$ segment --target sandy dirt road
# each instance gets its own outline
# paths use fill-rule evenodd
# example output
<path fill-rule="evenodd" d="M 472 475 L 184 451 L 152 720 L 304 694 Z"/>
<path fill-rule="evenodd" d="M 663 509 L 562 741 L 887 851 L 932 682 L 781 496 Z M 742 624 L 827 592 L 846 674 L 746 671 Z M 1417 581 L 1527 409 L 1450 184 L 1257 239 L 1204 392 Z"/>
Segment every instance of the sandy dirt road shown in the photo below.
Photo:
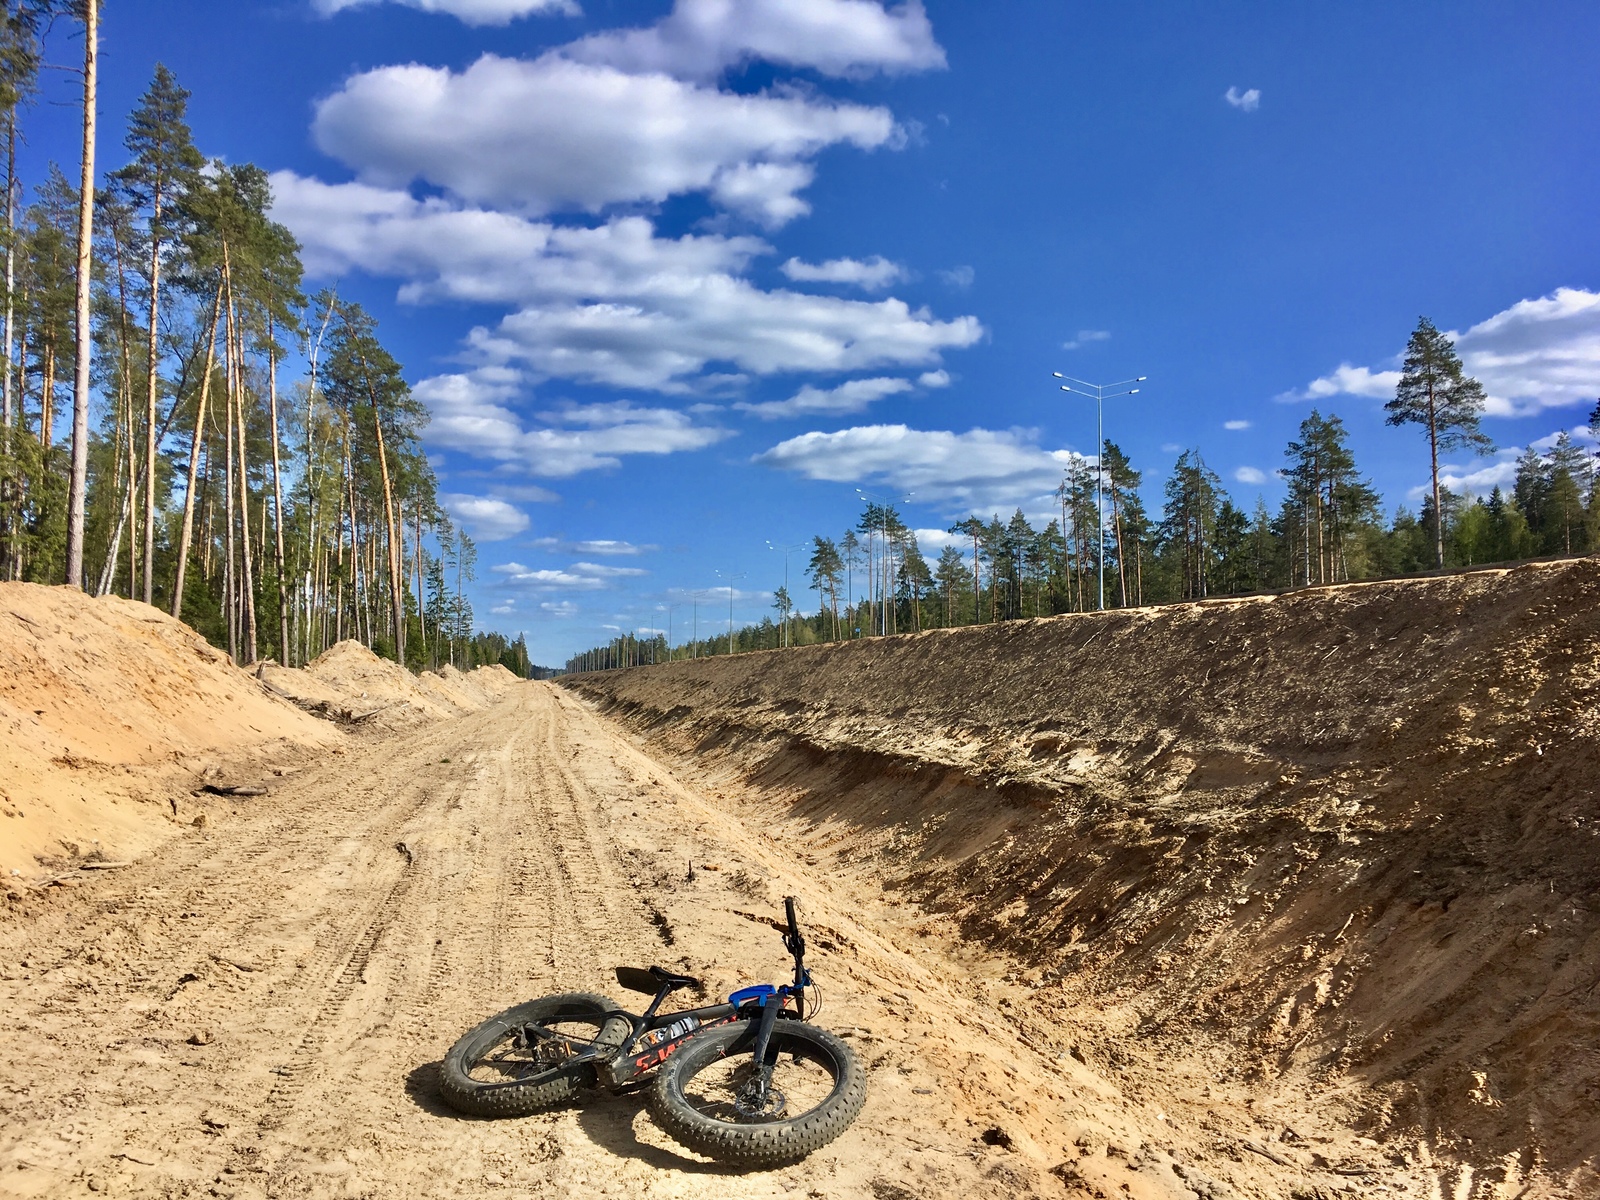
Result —
<path fill-rule="evenodd" d="M 953 972 L 932 926 L 886 930 L 847 881 L 824 879 L 773 838 L 738 824 L 558 688 L 531 683 L 488 710 L 334 755 L 127 869 L 95 874 L 40 917 L 0 929 L 0 1196 L 381 1196 L 874 1197 L 1065 1195 L 1069 1188 L 1050 1168 L 1073 1155 L 1074 1118 L 1093 1115 L 1099 1143 L 1065 1179 L 1112 1195 L 1189 1196 L 1171 1154 L 1132 1131 L 1157 1123 L 1076 1062 L 1034 1044 L 984 997 L 982 961 Z M 800 894 L 827 1006 L 818 1022 L 851 1037 L 871 1072 L 869 1107 L 848 1135 L 802 1164 L 766 1174 L 732 1174 L 677 1147 L 653 1126 L 641 1096 L 601 1097 L 580 1109 L 503 1122 L 460 1119 L 435 1100 L 436 1063 L 453 1040 L 488 1013 L 555 990 L 596 990 L 623 1001 L 610 972 L 616 964 L 657 962 L 706 977 L 713 993 L 783 972 L 780 939 L 756 919 L 779 911 L 786 892 Z"/>

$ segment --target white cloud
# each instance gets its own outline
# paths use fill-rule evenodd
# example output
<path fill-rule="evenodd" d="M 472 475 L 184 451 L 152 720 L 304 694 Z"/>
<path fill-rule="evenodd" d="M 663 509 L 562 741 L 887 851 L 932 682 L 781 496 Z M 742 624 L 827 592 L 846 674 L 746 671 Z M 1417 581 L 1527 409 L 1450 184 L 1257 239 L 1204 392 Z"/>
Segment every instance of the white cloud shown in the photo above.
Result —
<path fill-rule="evenodd" d="M 1025 432 L 973 429 L 963 433 L 915 430 L 898 424 L 853 427 L 833 433 L 809 432 L 787 440 L 756 456 L 756 462 L 796 472 L 810 479 L 844 483 L 878 483 L 902 493 L 914 492 L 918 502 L 938 503 L 964 510 L 1010 507 L 1045 496 L 1058 485 L 1065 467 L 1078 456 L 1070 450 L 1047 450 L 1037 446 Z"/>
<path fill-rule="evenodd" d="M 1496 451 L 1491 461 L 1474 465 L 1440 464 L 1440 484 L 1456 494 L 1486 497 L 1498 486 L 1509 491 L 1515 481 L 1517 459 L 1524 453 L 1525 447 L 1508 447 Z M 1557 431 L 1532 441 L 1530 447 L 1541 454 L 1547 454 L 1564 432 L 1575 442 L 1594 451 L 1597 439 L 1587 425 L 1578 425 L 1569 429 Z M 1431 486 L 1424 484 L 1409 489 L 1408 498 L 1417 503 L 1431 493 Z"/>
<path fill-rule="evenodd" d="M 719 381 L 701 374 L 712 364 L 727 364 L 737 371 L 761 375 L 789 372 L 835 372 L 935 364 L 944 349 L 967 347 L 981 338 L 984 329 L 974 316 L 942 321 L 893 297 L 873 302 L 758 289 L 747 281 L 724 275 L 707 275 L 691 296 L 653 295 L 650 303 L 553 304 L 523 309 L 504 318 L 495 330 L 476 329 L 469 340 L 486 363 L 525 364 L 542 374 L 613 385 L 667 391 L 691 391 L 688 377 L 702 376 L 700 383 Z"/>
<path fill-rule="evenodd" d="M 517 18 L 535 14 L 554 13 L 569 16 L 581 16 L 581 10 L 574 0 L 393 0 L 402 5 L 425 12 L 453 15 L 471 26 L 505 25 Z M 313 0 L 313 7 L 326 16 L 346 10 L 378 4 L 384 0 Z"/>
<path fill-rule="evenodd" d="M 1268 483 L 1271 477 L 1268 473 L 1257 468 L 1249 466 L 1241 466 L 1235 470 L 1233 476 L 1236 481 L 1248 485 L 1262 485 Z"/>
<path fill-rule="evenodd" d="M 597 591 L 610 588 L 619 580 L 647 575 L 647 571 L 637 568 L 618 568 L 583 562 L 573 563 L 569 569 L 534 569 L 517 562 L 508 562 L 490 567 L 500 586 L 537 591 L 569 590 L 574 591 Z"/>
<path fill-rule="evenodd" d="M 880 255 L 866 260 L 840 258 L 814 264 L 791 257 L 782 265 L 781 270 L 788 278 L 797 282 L 822 282 L 854 285 L 868 291 L 880 290 L 905 278 L 904 268 Z"/>
<path fill-rule="evenodd" d="M 1590 403 L 1600 394 L 1600 292 L 1562 287 L 1546 297 L 1523 300 L 1460 333 L 1449 332 L 1467 372 L 1481 381 L 1488 395 L 1486 414 L 1493 416 L 1528 416 L 1547 409 Z M 1392 397 L 1402 372 L 1392 369 L 1376 371 L 1346 363 L 1330 374 L 1313 381 L 1303 392 L 1289 393 L 1279 399 L 1314 399 L 1349 394 L 1386 399 Z"/>
<path fill-rule="evenodd" d="M 1252 422 L 1246 419 L 1232 419 L 1224 422 L 1224 428 L 1229 431 L 1241 431 L 1251 429 Z"/>
<path fill-rule="evenodd" d="M 851 380 L 830 389 L 821 389 L 806 384 L 793 396 L 785 400 L 756 403 L 738 403 L 733 406 L 767 420 L 811 414 L 845 414 L 863 411 L 879 398 L 912 390 L 913 384 L 903 378 L 877 377 Z"/>
<path fill-rule="evenodd" d="M 659 547 L 652 544 L 636 544 L 621 540 L 602 539 L 571 541 L 554 537 L 543 537 L 531 540 L 530 545 L 543 550 L 560 553 L 611 556 L 635 556 L 656 551 Z"/>
<path fill-rule="evenodd" d="M 753 59 L 794 67 L 811 67 L 828 76 L 858 76 L 874 72 L 899 73 L 945 67 L 945 54 L 935 41 L 920 0 L 910 0 L 889 11 L 874 0 L 804 0 L 803 4 L 778 0 L 678 0 L 670 14 L 650 28 L 601 33 L 575 43 L 564 51 L 575 59 L 611 65 L 627 71 L 709 79 Z"/>
<path fill-rule="evenodd" d="M 1366 367 L 1358 367 L 1343 363 L 1331 373 L 1314 380 L 1303 391 L 1283 393 L 1275 399 L 1288 402 L 1329 398 L 1339 395 L 1353 395 L 1374 398 L 1392 397 L 1401 377 L 1401 372 L 1397 370 L 1373 371 Z"/>
<path fill-rule="evenodd" d="M 393 189 L 423 180 L 466 200 L 534 214 L 573 209 L 595 212 L 617 203 L 658 202 L 683 193 L 706 192 L 739 212 L 755 212 L 768 223 L 780 223 L 806 210 L 794 193 L 811 181 L 811 171 L 804 161 L 838 142 L 870 150 L 894 143 L 895 125 L 887 109 L 824 100 L 795 92 L 729 93 L 654 74 L 634 75 L 548 53 L 531 61 L 486 54 L 462 72 L 413 64 L 380 67 L 354 76 L 317 106 L 312 135 L 320 149 L 355 169 L 363 182 Z"/>
<path fill-rule="evenodd" d="M 958 290 L 964 290 L 970 287 L 975 280 L 975 269 L 967 264 L 938 272 L 941 279 L 949 286 Z"/>
<path fill-rule="evenodd" d="M 705 448 L 729 434 L 717 427 L 696 425 L 690 416 L 671 409 L 638 407 L 627 401 L 567 407 L 534 415 L 540 424 L 531 427 L 508 405 L 518 390 L 515 373 L 491 368 L 470 373 L 435 376 L 416 383 L 412 392 L 428 406 L 433 417 L 424 435 L 429 442 L 461 453 L 513 463 L 537 476 L 566 477 L 596 468 L 616 466 L 627 454 L 662 454 Z"/>
<path fill-rule="evenodd" d="M 1245 112 L 1255 112 L 1259 107 L 1261 94 L 1259 89 L 1251 88 L 1241 93 L 1236 86 L 1230 86 L 1223 98 L 1230 105 Z"/>
<path fill-rule="evenodd" d="M 540 611 L 550 616 L 558 618 L 564 618 L 576 615 L 579 610 L 577 605 L 569 600 L 562 600 L 557 602 L 541 602 L 539 606 Z"/>
<path fill-rule="evenodd" d="M 951 383 L 951 375 L 943 369 L 921 373 L 917 379 L 918 386 L 933 389 L 946 387 Z"/>
<path fill-rule="evenodd" d="M 1070 339 L 1062 344 L 1062 349 L 1072 351 L 1094 343 L 1110 340 L 1111 331 L 1088 329 L 1078 331 L 1074 338 Z"/>
<path fill-rule="evenodd" d="M 283 171 L 272 174 L 273 216 L 297 235 L 309 275 L 332 278 L 353 270 L 408 279 L 399 296 L 405 301 L 454 300 L 512 303 L 556 299 L 579 300 L 632 299 L 690 293 L 705 275 L 743 273 L 752 258 L 771 249 L 761 238 L 712 235 L 657 238 L 650 220 L 623 216 L 594 227 L 570 227 L 432 198 L 420 201 L 406 192 L 354 183 L 328 184 Z"/>
<path fill-rule="evenodd" d="M 832 372 L 935 364 L 944 349 L 971 346 L 984 332 L 975 316 L 942 321 L 893 297 L 871 301 L 758 288 L 739 275 L 768 245 L 758 238 L 711 235 L 657 238 L 648 219 L 622 216 L 592 228 L 566 227 L 359 184 L 328 185 L 284 172 L 274 176 L 274 214 L 304 242 L 308 272 L 327 278 L 354 269 L 406 277 L 403 300 L 451 299 L 522 304 L 494 330 L 479 328 L 470 337 L 486 363 L 524 364 L 542 375 L 662 391 L 686 391 L 716 380 L 691 378 L 720 362 L 757 375 L 797 371 Z"/>
<path fill-rule="evenodd" d="M 507 502 L 496 498 L 456 493 L 440 494 L 439 500 L 455 521 L 466 528 L 477 541 L 486 542 L 504 540 L 528 528 L 530 518 Z"/>
<path fill-rule="evenodd" d="M 947 545 L 955 545 L 959 548 L 970 543 L 964 540 L 964 535 L 953 534 L 944 529 L 919 529 L 912 530 L 920 549 L 926 554 L 935 554 Z"/>

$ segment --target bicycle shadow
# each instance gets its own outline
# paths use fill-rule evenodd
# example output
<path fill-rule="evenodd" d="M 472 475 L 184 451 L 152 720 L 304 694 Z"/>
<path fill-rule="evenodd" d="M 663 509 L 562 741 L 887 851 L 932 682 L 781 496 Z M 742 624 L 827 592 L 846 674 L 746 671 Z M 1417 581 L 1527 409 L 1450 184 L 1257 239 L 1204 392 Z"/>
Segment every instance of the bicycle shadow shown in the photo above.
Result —
<path fill-rule="evenodd" d="M 750 1174 L 750 1168 L 706 1161 L 692 1157 L 688 1153 L 671 1150 L 641 1141 L 635 1133 L 636 1120 L 647 1107 L 643 1092 L 615 1094 L 597 1092 L 589 1095 L 578 1113 L 578 1126 L 593 1144 L 618 1156 L 636 1159 L 654 1168 L 707 1176 L 732 1176 Z"/>
<path fill-rule="evenodd" d="M 480 1119 L 457 1111 L 445 1103 L 440 1095 L 440 1060 L 417 1065 L 405 1075 L 404 1090 L 409 1100 L 424 1112 L 432 1116 L 461 1121 L 467 1121 Z"/>
<path fill-rule="evenodd" d="M 583 1092 L 577 1103 L 566 1107 L 576 1111 L 578 1126 L 591 1143 L 620 1157 L 636 1159 L 654 1168 L 671 1170 L 694 1175 L 727 1176 L 748 1174 L 751 1169 L 695 1159 L 686 1152 L 678 1152 L 641 1141 L 633 1131 L 637 1118 L 647 1109 L 643 1092 L 611 1094 L 595 1089 Z M 446 1104 L 439 1095 L 440 1061 L 433 1061 L 417 1065 L 406 1074 L 404 1089 L 409 1100 L 428 1115 L 456 1121 L 471 1122 L 497 1119 L 460 1113 Z"/>

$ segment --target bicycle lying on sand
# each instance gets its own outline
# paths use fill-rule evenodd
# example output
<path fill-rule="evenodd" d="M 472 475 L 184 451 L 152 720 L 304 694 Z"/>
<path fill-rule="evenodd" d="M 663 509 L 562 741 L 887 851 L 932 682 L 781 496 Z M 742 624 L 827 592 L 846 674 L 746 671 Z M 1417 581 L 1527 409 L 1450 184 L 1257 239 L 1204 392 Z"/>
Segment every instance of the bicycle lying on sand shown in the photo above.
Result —
<path fill-rule="evenodd" d="M 702 988 L 699 980 L 657 968 L 617 967 L 616 980 L 625 989 L 654 996 L 642 1015 L 623 1011 L 599 994 L 569 993 L 532 1000 L 493 1016 L 464 1035 L 445 1055 L 441 1068 L 441 1095 L 457 1111 L 487 1117 L 520 1116 L 566 1104 L 596 1084 L 616 1093 L 642 1086 L 655 1073 L 648 1100 L 657 1123 L 678 1142 L 716 1161 L 766 1168 L 795 1161 L 837 1138 L 858 1115 L 866 1099 L 866 1076 L 850 1048 L 835 1035 L 805 1022 L 805 991 L 813 982 L 804 965 L 805 943 L 797 922 L 794 897 L 787 897 L 784 943 L 794 960 L 793 984 L 761 984 L 736 990 L 725 1003 L 665 1013 L 660 1010 L 673 991 Z"/>

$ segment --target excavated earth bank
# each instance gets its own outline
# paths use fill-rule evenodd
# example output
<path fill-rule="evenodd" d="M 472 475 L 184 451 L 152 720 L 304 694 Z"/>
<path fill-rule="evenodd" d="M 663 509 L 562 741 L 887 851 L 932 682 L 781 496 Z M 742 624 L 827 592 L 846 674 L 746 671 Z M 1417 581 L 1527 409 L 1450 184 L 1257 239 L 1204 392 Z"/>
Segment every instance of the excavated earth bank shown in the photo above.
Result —
<path fill-rule="evenodd" d="M 1446 577 L 1311 590 L 1277 596 L 1048 619 L 571 677 L 564 683 L 694 773 L 737 791 L 743 812 L 840 871 L 867 875 L 1015 963 L 1019 1015 L 1079 1058 L 1122 1077 L 1130 1093 L 1194 1108 L 1242 1105 L 1280 1158 L 1306 1154 L 1306 1127 L 1342 1126 L 1399 1168 L 1453 1165 L 1456 1195 L 1600 1194 L 1600 919 L 1600 562 L 1581 560 Z"/>

